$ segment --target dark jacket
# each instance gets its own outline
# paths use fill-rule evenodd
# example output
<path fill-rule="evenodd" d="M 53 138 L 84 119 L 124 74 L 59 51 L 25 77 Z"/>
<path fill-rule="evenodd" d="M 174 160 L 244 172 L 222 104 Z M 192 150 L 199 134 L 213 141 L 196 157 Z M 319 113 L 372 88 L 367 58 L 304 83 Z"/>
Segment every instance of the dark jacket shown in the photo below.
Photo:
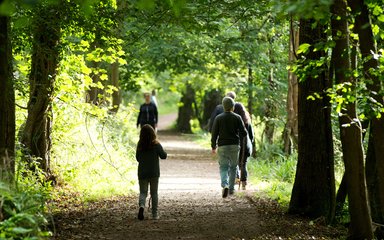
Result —
<path fill-rule="evenodd" d="M 156 144 L 150 149 L 145 151 L 141 151 L 137 150 L 136 153 L 136 158 L 139 163 L 138 170 L 138 178 L 141 179 L 145 179 L 156 178 L 160 177 L 160 169 L 159 158 L 163 159 L 167 159 L 167 154 L 163 149 L 161 144 Z"/>
<path fill-rule="evenodd" d="M 241 141 L 242 141 L 241 145 L 239 158 L 239 162 L 242 163 L 247 161 L 247 158 L 251 156 L 253 151 L 254 135 L 254 133 L 253 128 L 251 124 L 246 124 L 245 126 L 247 130 L 248 134 L 247 136 L 243 137 Z"/>
<path fill-rule="evenodd" d="M 224 109 L 222 104 L 220 104 L 216 106 L 210 117 L 208 125 L 209 132 L 212 132 L 212 129 L 215 118 L 220 114 L 224 112 Z M 234 111 L 233 112 L 241 116 L 242 120 L 245 121 L 246 116 L 245 112 L 245 108 L 241 103 L 237 102 L 236 102 L 234 107 Z"/>
<path fill-rule="evenodd" d="M 243 122 L 239 115 L 232 112 L 224 112 L 216 117 L 213 124 L 211 142 L 211 146 L 214 150 L 217 146 L 232 145 L 240 145 L 240 139 L 248 134 Z"/>
<path fill-rule="evenodd" d="M 140 106 L 140 110 L 139 115 L 137 121 L 137 126 L 140 125 L 149 124 L 153 126 L 158 123 L 158 112 L 157 108 L 155 104 L 151 102 L 152 103 L 147 104 L 145 103 Z"/>

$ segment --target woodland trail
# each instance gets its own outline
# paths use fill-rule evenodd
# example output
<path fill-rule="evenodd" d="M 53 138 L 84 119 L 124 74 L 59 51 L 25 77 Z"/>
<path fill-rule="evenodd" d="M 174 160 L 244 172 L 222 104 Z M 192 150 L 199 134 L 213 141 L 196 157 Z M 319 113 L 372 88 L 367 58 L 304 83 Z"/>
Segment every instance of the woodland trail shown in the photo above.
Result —
<path fill-rule="evenodd" d="M 149 212 L 146 208 L 146 219 L 142 221 L 137 220 L 137 193 L 129 197 L 117 197 L 112 199 L 102 200 L 69 210 L 65 209 L 54 217 L 55 221 L 56 233 L 54 239 L 212 239 L 334 239 L 340 235 L 340 231 L 318 224 L 309 224 L 309 221 L 286 215 L 275 202 L 263 199 L 253 198 L 253 190 L 241 191 L 234 196 L 226 199 L 221 198 L 218 164 L 211 156 L 209 149 L 200 146 L 181 135 L 167 131 L 160 131 L 159 138 L 164 148 L 168 153 L 168 159 L 161 162 L 161 174 L 159 186 L 159 208 L 160 220 L 148 220 Z"/>

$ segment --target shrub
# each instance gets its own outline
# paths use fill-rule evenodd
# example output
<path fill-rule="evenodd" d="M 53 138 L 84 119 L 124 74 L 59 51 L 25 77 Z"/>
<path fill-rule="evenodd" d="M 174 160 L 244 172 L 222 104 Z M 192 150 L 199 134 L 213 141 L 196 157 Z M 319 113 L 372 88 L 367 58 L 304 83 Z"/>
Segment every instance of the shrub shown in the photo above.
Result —
<path fill-rule="evenodd" d="M 51 236 L 51 234 L 46 227 L 48 223 L 47 217 L 45 215 L 45 203 L 49 198 L 51 190 L 50 183 L 44 183 L 41 181 L 44 177 L 38 169 L 33 173 L 26 169 L 25 165 L 19 164 L 15 178 L 15 183 L 11 184 L 4 182 L 0 182 L 0 204 L 1 208 L 0 219 L 0 239 L 39 239 Z"/>

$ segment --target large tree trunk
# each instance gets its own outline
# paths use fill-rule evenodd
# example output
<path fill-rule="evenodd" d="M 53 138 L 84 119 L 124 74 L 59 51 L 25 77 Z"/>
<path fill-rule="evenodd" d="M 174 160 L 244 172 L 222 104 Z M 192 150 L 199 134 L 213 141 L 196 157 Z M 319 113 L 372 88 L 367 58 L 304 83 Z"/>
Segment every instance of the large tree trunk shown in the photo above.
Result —
<path fill-rule="evenodd" d="M 298 101 L 298 86 L 297 77 L 292 71 L 288 71 L 288 83 L 287 106 L 287 120 L 284 131 L 283 135 L 284 145 L 284 152 L 287 154 L 291 154 L 293 147 L 297 149 L 298 137 L 298 122 L 297 116 L 298 110 L 297 112 L 298 105 L 297 107 Z M 289 56 L 289 63 L 292 64 L 297 60 L 295 54 L 297 50 L 299 43 L 299 33 L 298 28 L 294 26 L 294 22 L 292 18 L 290 21 L 291 28 L 290 26 L 290 33 Z"/>
<path fill-rule="evenodd" d="M 195 99 L 195 92 L 191 85 L 188 84 L 185 91 L 182 96 L 181 101 L 180 99 L 181 105 L 179 108 L 177 123 L 177 129 L 179 132 L 186 133 L 192 133 L 191 125 L 190 122 L 193 116 L 193 103 Z"/>
<path fill-rule="evenodd" d="M 342 149 L 345 168 L 345 175 L 348 197 L 350 218 L 349 235 L 351 239 L 373 239 L 371 220 L 368 204 L 364 171 L 364 153 L 362 143 L 362 134 L 360 122 L 357 120 L 356 107 L 355 102 L 351 102 L 343 106 L 339 117 L 340 131 L 340 137 L 342 145 Z M 335 45 L 332 56 L 335 58 L 332 61 L 334 65 L 335 75 L 335 79 L 337 83 L 350 83 L 352 91 L 350 94 L 354 94 L 356 83 L 352 77 L 352 70 L 350 61 L 349 46 L 349 35 L 347 17 L 347 6 L 345 0 L 335 0 L 331 8 L 332 12 L 332 17 L 331 21 L 332 29 L 332 35 Z"/>
<path fill-rule="evenodd" d="M 0 163 L 0 180 L 11 180 L 15 170 L 14 158 L 15 148 L 15 101 L 12 66 L 12 56 L 10 34 L 9 36 L 10 28 L 10 18 L 5 16 L 0 16 L 0 88 Z"/>
<path fill-rule="evenodd" d="M 373 117 L 370 123 L 370 136 L 366 158 L 367 172 L 366 177 L 367 177 L 369 197 L 371 205 L 371 212 L 373 221 L 384 225 L 384 117 L 379 118 Z M 377 53 L 377 51 L 370 21 L 368 9 L 363 0 L 348 0 L 348 4 L 352 11 L 355 17 L 354 32 L 358 34 L 359 38 L 359 46 L 362 57 L 364 76 L 368 90 L 370 90 L 370 96 L 380 104 L 384 104 L 382 96 L 380 93 L 382 89 L 381 82 L 378 75 L 373 72 L 379 65 L 378 60 L 372 56 L 372 53 Z"/>
<path fill-rule="evenodd" d="M 328 221 L 332 221 L 335 204 L 335 185 L 332 135 L 329 99 L 324 95 L 321 99 L 310 100 L 306 99 L 314 93 L 321 93 L 329 87 L 329 82 L 326 77 L 326 65 L 321 69 L 317 69 L 317 76 L 307 75 L 305 79 L 299 83 L 298 90 L 298 160 L 295 179 L 289 207 L 289 213 L 296 214 L 303 214 L 312 218 L 325 217 Z M 300 44 L 307 43 L 313 46 L 317 43 L 326 41 L 326 36 L 324 33 L 325 27 L 317 21 L 316 27 L 312 27 L 316 22 L 312 19 L 300 19 Z M 326 54 L 324 51 L 313 51 L 313 47 L 310 47 L 309 53 L 304 56 L 308 60 L 318 60 Z"/>
<path fill-rule="evenodd" d="M 35 21 L 33 22 L 34 32 L 31 71 L 29 78 L 30 84 L 30 92 L 28 106 L 28 116 L 25 125 L 22 137 L 22 142 L 31 158 L 36 158 L 40 168 L 49 175 L 50 171 L 51 123 L 52 117 L 51 108 L 54 90 L 54 85 L 59 59 L 59 43 L 61 36 L 61 26 L 60 3 L 56 5 L 40 6 L 35 7 Z"/>
<path fill-rule="evenodd" d="M 203 114 L 202 121 L 204 126 L 203 127 L 208 130 L 208 127 L 211 115 L 215 108 L 218 104 L 221 104 L 222 98 L 222 93 L 220 90 L 214 89 L 210 91 L 205 93 L 204 97 L 203 106 Z"/>

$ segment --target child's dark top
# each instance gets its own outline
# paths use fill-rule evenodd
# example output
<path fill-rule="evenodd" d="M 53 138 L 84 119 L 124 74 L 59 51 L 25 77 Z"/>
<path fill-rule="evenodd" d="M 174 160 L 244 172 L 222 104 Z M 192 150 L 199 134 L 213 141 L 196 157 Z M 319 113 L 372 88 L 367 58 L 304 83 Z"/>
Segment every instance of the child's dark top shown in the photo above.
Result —
<path fill-rule="evenodd" d="M 160 169 L 159 158 L 163 159 L 167 159 L 167 154 L 163 149 L 161 144 L 159 143 L 160 144 L 155 144 L 154 146 L 147 150 L 141 151 L 137 150 L 136 153 L 136 158 L 139 163 L 138 172 L 138 178 L 141 179 L 145 179 L 156 178 L 160 177 Z"/>

